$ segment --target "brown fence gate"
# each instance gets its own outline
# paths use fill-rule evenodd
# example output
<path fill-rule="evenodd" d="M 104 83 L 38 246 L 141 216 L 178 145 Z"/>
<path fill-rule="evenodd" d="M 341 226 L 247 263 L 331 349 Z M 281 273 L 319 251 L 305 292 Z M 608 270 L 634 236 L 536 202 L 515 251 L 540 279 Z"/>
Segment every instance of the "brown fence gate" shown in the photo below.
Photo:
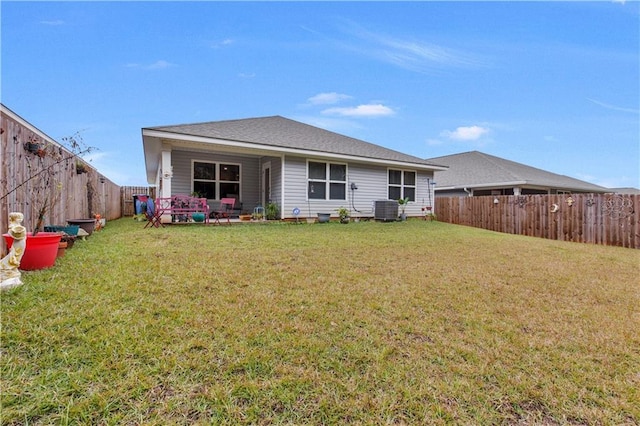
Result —
<path fill-rule="evenodd" d="M 139 186 L 125 186 L 121 188 L 121 202 L 122 216 L 126 217 L 131 216 L 135 215 L 134 195 L 148 195 L 154 199 L 156 198 L 155 191 L 155 187 Z"/>

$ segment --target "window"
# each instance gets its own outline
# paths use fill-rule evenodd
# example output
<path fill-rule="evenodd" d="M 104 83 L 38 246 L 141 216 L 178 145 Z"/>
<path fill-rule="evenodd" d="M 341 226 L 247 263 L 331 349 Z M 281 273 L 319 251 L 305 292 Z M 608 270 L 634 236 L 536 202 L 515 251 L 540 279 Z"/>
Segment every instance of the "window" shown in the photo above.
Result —
<path fill-rule="evenodd" d="M 226 197 L 239 199 L 240 177 L 240 165 L 220 164 L 219 167 L 220 172 L 219 183 L 219 188 L 220 198 L 224 198 Z"/>
<path fill-rule="evenodd" d="M 410 201 L 415 201 L 416 191 L 416 171 L 408 171 L 389 169 L 388 172 L 388 198 L 395 200 L 408 197 Z"/>
<path fill-rule="evenodd" d="M 216 174 L 216 163 L 210 163 L 194 162 L 193 171 L 193 191 L 198 193 L 202 197 L 210 199 L 216 199 L 216 184 L 215 180 Z"/>
<path fill-rule="evenodd" d="M 319 200 L 346 200 L 346 180 L 347 168 L 345 164 L 340 164 L 308 161 L 308 198 Z"/>
<path fill-rule="evenodd" d="M 240 165 L 205 162 L 200 162 L 194 161 L 193 166 L 193 191 L 208 199 L 217 199 L 227 197 L 233 197 L 238 199 L 240 186 Z"/>

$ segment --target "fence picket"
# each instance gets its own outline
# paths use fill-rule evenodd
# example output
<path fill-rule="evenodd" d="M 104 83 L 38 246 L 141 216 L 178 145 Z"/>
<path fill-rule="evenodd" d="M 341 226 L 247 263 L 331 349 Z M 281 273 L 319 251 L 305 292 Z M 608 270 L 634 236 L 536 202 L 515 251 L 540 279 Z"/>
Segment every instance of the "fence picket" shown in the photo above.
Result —
<path fill-rule="evenodd" d="M 55 184 L 43 190 L 51 196 L 61 188 L 61 193 L 57 202 L 47 212 L 44 225 L 64 225 L 68 219 L 89 217 L 96 213 L 109 220 L 134 214 L 132 194 L 149 194 L 155 197 L 154 188 L 142 187 L 122 187 L 112 182 L 89 164 L 88 173 L 76 174 L 75 161 L 57 162 L 48 156 L 41 160 L 41 167 L 51 171 L 55 178 Z M 37 217 L 37 210 L 33 192 L 30 188 L 29 177 L 33 175 L 28 166 L 30 158 L 32 163 L 34 154 L 25 151 L 24 144 L 31 136 L 49 144 L 57 144 L 54 140 L 8 110 L 3 107 L 0 116 L 0 172 L 0 195 L 3 197 L 0 204 L 0 233 L 7 232 L 9 211 L 21 211 L 24 215 L 23 224 L 31 231 Z M 0 243 L 0 249 L 4 248 L 4 243 Z M 64 147 L 60 146 L 61 150 L 68 152 Z M 45 194 L 40 194 L 40 198 L 44 199 Z M 124 206 L 129 208 L 124 212 Z"/>
<path fill-rule="evenodd" d="M 633 248 L 640 248 L 640 195 L 604 194 L 555 194 L 547 195 L 472 197 L 436 197 L 435 208 L 438 219 L 444 222 L 482 228 L 500 232 L 566 241 L 618 246 Z"/>

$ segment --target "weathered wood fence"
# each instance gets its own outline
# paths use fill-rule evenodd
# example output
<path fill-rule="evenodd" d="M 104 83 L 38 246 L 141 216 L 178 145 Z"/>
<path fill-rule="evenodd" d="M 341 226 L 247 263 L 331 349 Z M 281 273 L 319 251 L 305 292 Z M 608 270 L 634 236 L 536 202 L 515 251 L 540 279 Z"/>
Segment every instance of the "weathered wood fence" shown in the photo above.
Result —
<path fill-rule="evenodd" d="M 121 188 L 121 204 L 122 216 L 132 216 L 135 214 L 134 195 L 148 195 L 155 200 L 156 194 L 155 188 L 151 187 L 141 186 L 125 186 Z"/>
<path fill-rule="evenodd" d="M 606 194 L 565 194 L 560 195 L 489 196 L 469 197 L 438 197 L 434 206 L 439 221 L 481 228 L 501 232 L 566 241 L 588 243 L 636 248 L 640 248 L 640 195 Z"/>
<path fill-rule="evenodd" d="M 65 225 L 67 219 L 90 218 L 97 214 L 108 220 L 134 215 L 135 211 L 133 196 L 141 193 L 155 197 L 155 188 L 144 186 L 128 186 L 122 187 L 112 182 L 89 163 L 85 162 L 71 151 L 57 142 L 3 105 L 0 105 L 0 166 L 0 233 L 7 233 L 9 212 L 18 211 L 24 214 L 24 224 L 30 232 L 36 223 L 39 209 L 47 197 L 49 207 L 46 212 L 44 225 Z M 30 152 L 25 144 L 30 141 L 37 141 L 48 149 L 40 155 L 36 152 Z M 86 165 L 86 172 L 78 173 L 77 162 Z M 5 244 L 0 241 L 0 249 Z M 49 179 L 44 183 L 43 178 Z"/>
<path fill-rule="evenodd" d="M 109 220 L 122 217 L 120 187 L 114 183 L 89 164 L 84 163 L 87 171 L 79 174 L 75 165 L 82 160 L 7 108 L 2 106 L 0 126 L 0 169 L 0 232 L 7 232 L 9 211 L 19 211 L 24 213 L 24 224 L 30 232 L 37 219 L 39 208 L 47 197 L 49 207 L 45 216 L 44 225 L 65 225 L 67 219 L 90 218 L 96 213 Z M 24 144 L 30 141 L 37 141 L 47 147 L 48 152 L 41 155 L 35 152 L 30 152 Z M 44 185 L 42 179 L 47 175 L 49 180 Z M 43 170 L 47 172 L 39 174 Z"/>

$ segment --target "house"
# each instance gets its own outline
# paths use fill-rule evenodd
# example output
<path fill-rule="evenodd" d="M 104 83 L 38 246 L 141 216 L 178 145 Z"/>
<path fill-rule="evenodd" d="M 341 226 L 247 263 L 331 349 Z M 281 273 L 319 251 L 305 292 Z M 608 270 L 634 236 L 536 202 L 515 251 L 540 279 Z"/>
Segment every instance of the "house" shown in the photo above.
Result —
<path fill-rule="evenodd" d="M 537 194 L 581 193 L 604 193 L 613 192 L 606 188 L 566 176 L 557 174 L 477 151 L 456 154 L 429 159 L 426 161 L 448 166 L 447 171 L 436 171 L 434 177 L 436 186 L 435 191 L 437 197 L 450 196 L 518 195 Z"/>
<path fill-rule="evenodd" d="M 376 200 L 395 200 L 408 196 L 410 200 L 406 210 L 407 215 L 420 215 L 425 200 L 433 199 L 432 187 L 426 183 L 437 170 L 447 169 L 426 160 L 279 116 L 142 128 L 142 134 L 148 184 L 157 186 L 159 197 L 196 192 L 207 199 L 212 210 L 218 207 L 220 198 L 234 197 L 241 207 L 239 212 L 252 213 L 256 207 L 274 203 L 278 206 L 280 218 L 311 217 L 321 212 L 336 215 L 335 209 L 343 206 L 348 208 L 353 216 L 374 216 L 373 207 Z"/>
<path fill-rule="evenodd" d="M 610 191 L 616 193 L 616 194 L 633 195 L 640 195 L 640 189 L 632 187 L 621 187 L 619 188 L 610 188 Z"/>

